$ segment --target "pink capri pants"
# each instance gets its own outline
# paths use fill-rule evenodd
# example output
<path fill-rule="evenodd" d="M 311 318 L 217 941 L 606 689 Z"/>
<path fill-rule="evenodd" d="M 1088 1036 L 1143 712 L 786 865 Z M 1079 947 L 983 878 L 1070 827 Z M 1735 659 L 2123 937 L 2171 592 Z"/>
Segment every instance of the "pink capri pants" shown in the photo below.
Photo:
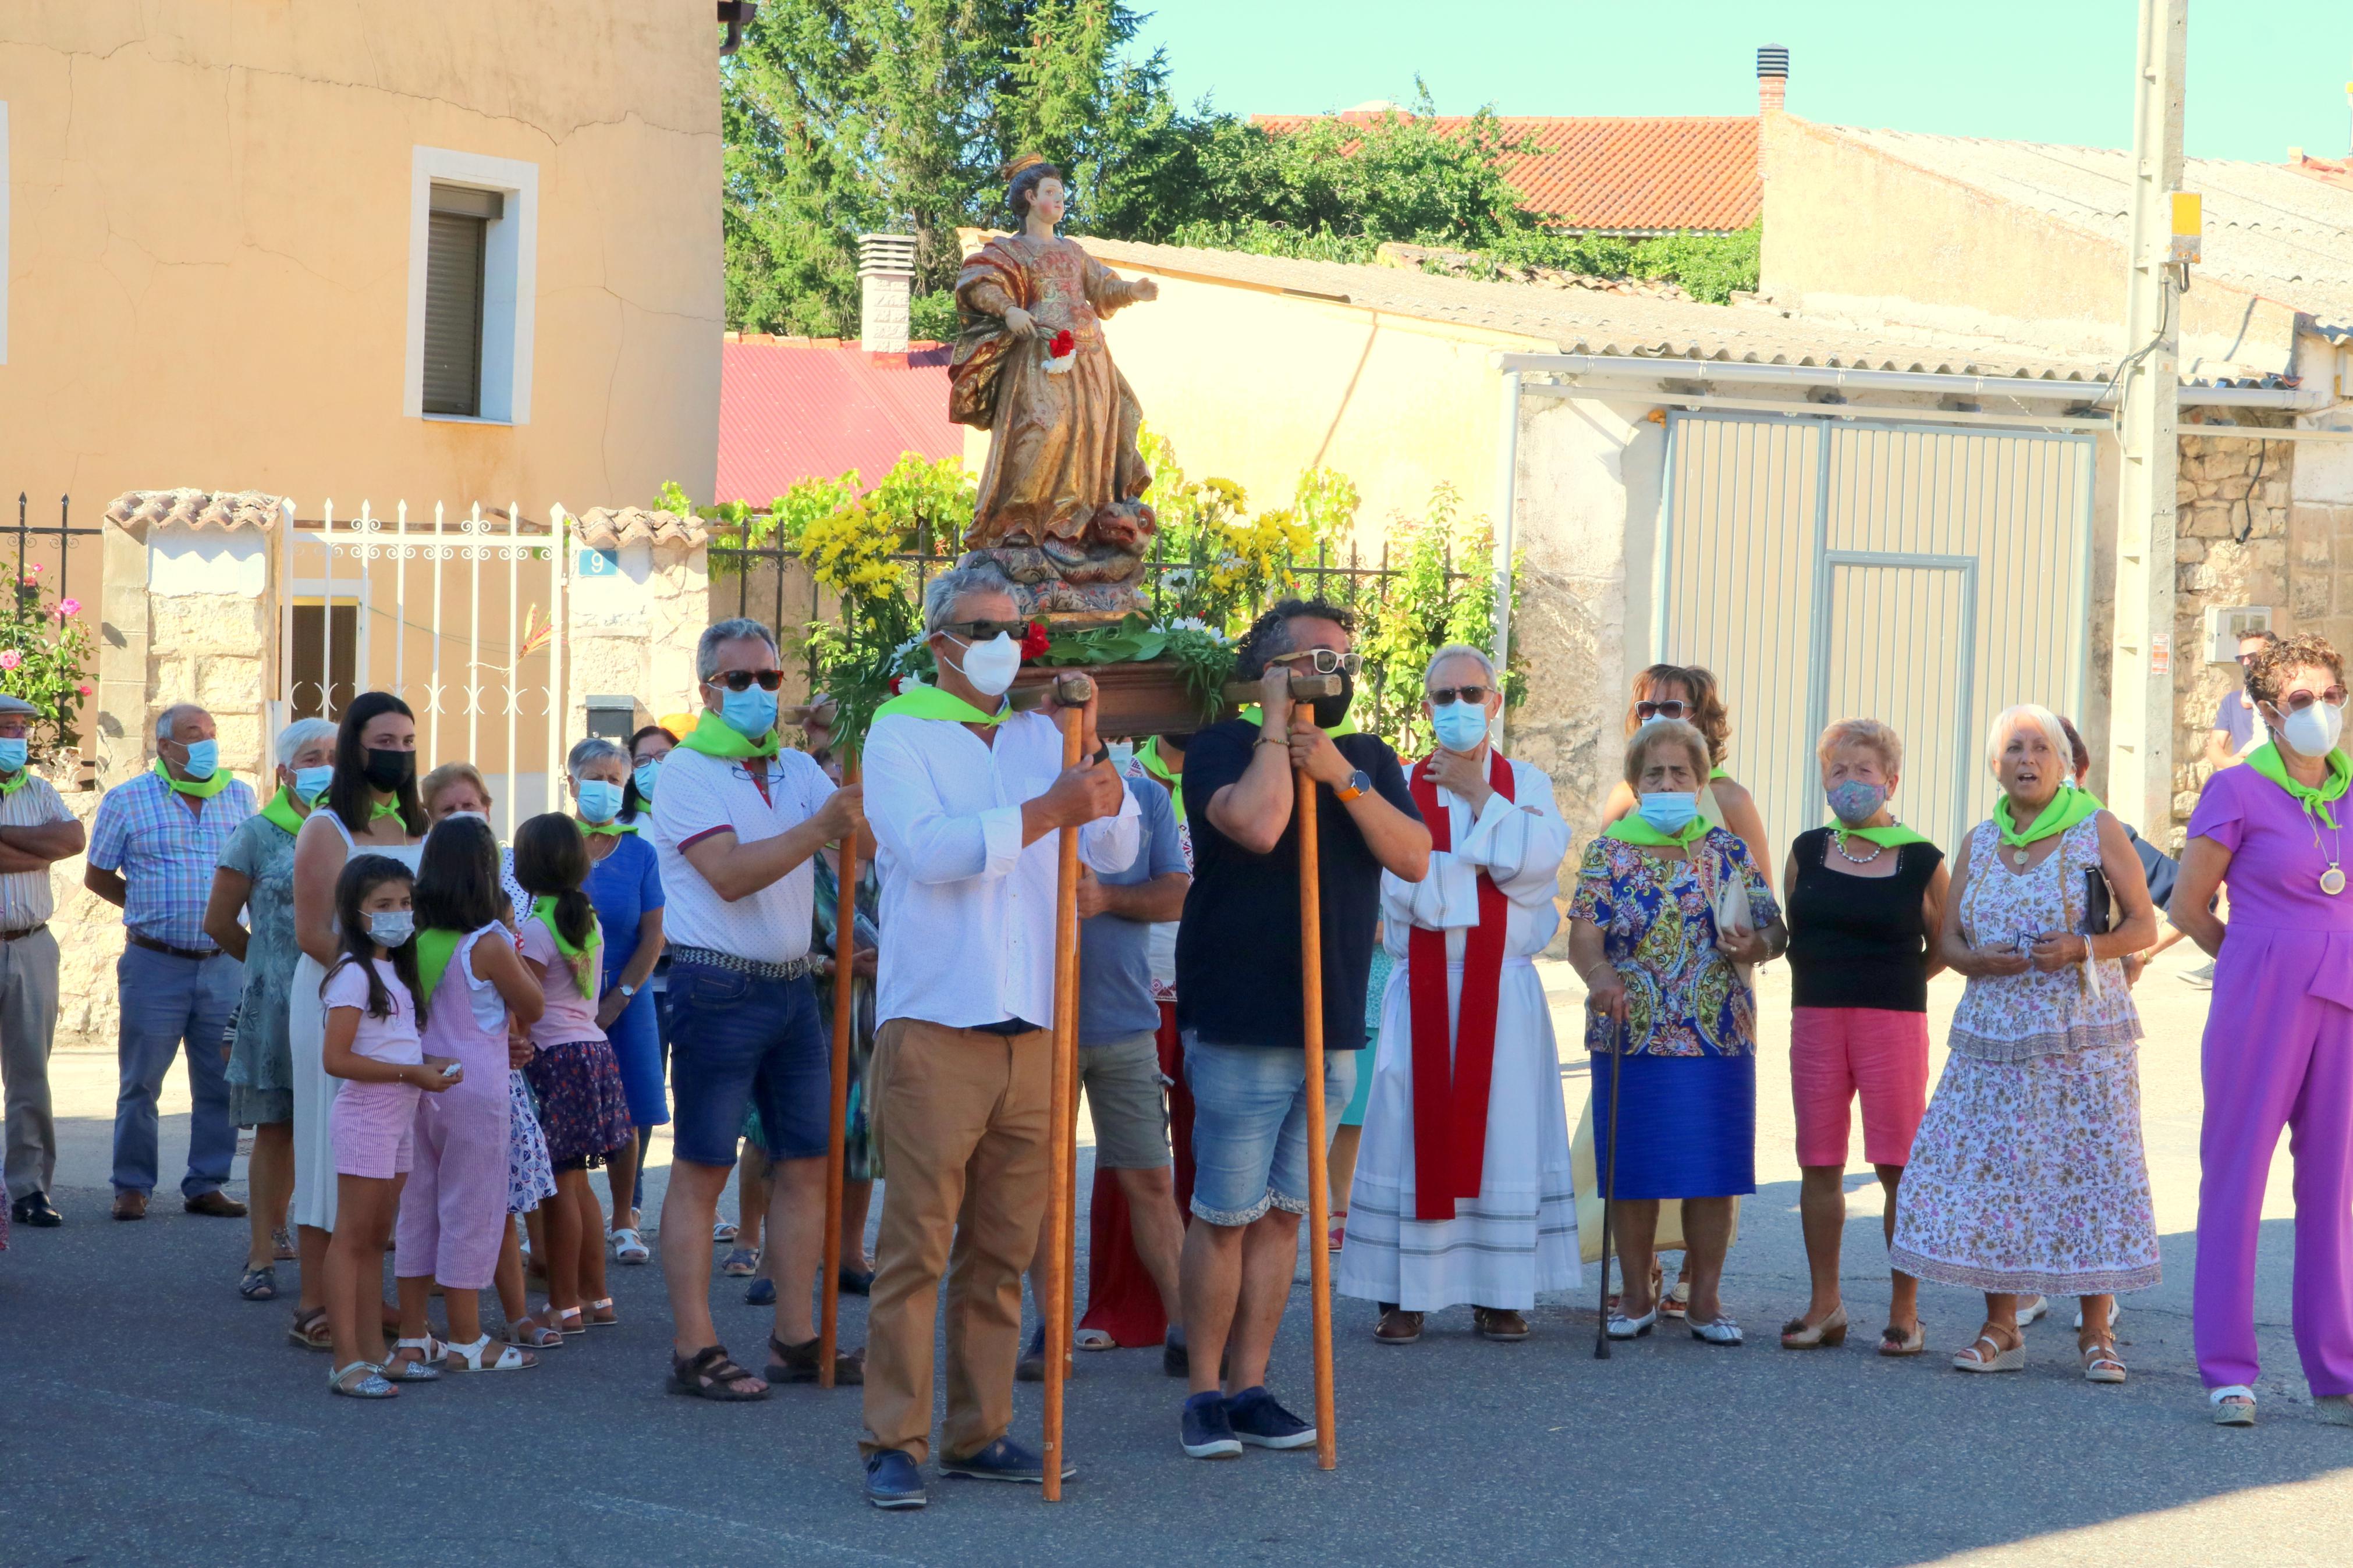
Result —
<path fill-rule="evenodd" d="M 1861 1094 L 1866 1161 L 1875 1165 L 1905 1166 L 1925 1114 L 1928 1080 L 1928 1036 L 1926 1014 L 1878 1009 L 1797 1007 L 1793 1010 L 1790 1065 L 1799 1165 L 1844 1167 L 1848 1161 L 1852 1103 Z"/>
<path fill-rule="evenodd" d="M 439 1094 L 422 1097 L 415 1116 L 416 1165 L 403 1196 L 396 1235 L 396 1275 L 400 1278 L 432 1277 L 447 1289 L 479 1290 L 492 1285 L 499 1253 L 509 1226 L 508 1154 L 512 1116 L 508 1073 L 497 1070 L 474 1079 L 470 1073 L 463 1082 Z"/>

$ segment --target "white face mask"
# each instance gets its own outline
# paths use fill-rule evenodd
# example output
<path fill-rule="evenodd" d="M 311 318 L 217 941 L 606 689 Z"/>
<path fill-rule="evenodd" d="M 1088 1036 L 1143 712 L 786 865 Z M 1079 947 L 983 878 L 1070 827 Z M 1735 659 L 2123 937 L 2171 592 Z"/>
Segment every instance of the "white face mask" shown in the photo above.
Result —
<path fill-rule="evenodd" d="M 1134 752 L 1134 742 L 1127 741 L 1113 741 L 1105 743 L 1110 762 L 1115 767 L 1124 770 L 1133 759 Z"/>
<path fill-rule="evenodd" d="M 2281 727 L 2281 737 L 2300 755 L 2314 758 L 2324 757 L 2335 747 L 2343 727 L 2343 710 L 2317 700 L 2304 709 L 2288 714 Z"/>
<path fill-rule="evenodd" d="M 978 693 L 991 697 L 1000 696 L 1011 686 L 1021 666 L 1020 646 L 1009 635 L 1000 632 L 993 640 L 966 645 L 959 670 Z"/>

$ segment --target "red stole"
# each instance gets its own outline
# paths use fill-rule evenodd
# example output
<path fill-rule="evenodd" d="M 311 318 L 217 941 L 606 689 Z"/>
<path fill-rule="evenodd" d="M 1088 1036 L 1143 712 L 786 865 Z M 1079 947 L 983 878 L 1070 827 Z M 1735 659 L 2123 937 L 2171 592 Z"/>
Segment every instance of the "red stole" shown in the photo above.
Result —
<path fill-rule="evenodd" d="M 1450 1055 L 1447 931 L 1413 927 L 1409 937 L 1409 981 L 1411 1030 L 1416 1219 L 1440 1222 L 1454 1217 L 1456 1201 L 1475 1198 L 1482 1186 L 1502 968 L 1507 932 L 1507 901 L 1482 869 L 1476 877 L 1478 924 L 1466 932 L 1458 1037 Z M 1451 810 L 1441 804 L 1425 758 L 1409 774 L 1409 792 L 1432 836 L 1433 851 L 1451 849 Z M 1491 746 L 1488 783 L 1505 801 L 1514 800 L 1514 775 L 1509 763 Z"/>

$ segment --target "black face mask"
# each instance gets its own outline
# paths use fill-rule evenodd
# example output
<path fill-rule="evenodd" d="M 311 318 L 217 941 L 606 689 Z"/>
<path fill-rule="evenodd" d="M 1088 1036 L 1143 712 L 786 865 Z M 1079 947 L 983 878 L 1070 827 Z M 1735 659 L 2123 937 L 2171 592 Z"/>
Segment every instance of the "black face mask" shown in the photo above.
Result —
<path fill-rule="evenodd" d="M 1353 698 L 1354 678 L 1351 672 L 1343 669 L 1339 674 L 1340 692 L 1336 697 L 1316 700 L 1312 705 L 1314 720 L 1317 728 L 1327 731 L 1335 728 L 1344 721 Z"/>
<path fill-rule="evenodd" d="M 364 776 L 374 789 L 385 793 L 396 792 L 415 780 L 416 754 L 413 751 L 367 748 Z"/>

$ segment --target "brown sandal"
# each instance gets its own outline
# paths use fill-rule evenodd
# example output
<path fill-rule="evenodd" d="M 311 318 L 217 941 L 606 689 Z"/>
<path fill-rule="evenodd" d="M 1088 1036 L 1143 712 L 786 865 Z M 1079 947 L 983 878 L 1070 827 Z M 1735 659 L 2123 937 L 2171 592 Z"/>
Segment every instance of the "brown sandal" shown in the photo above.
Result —
<path fill-rule="evenodd" d="M 314 1308 L 297 1311 L 288 1331 L 289 1341 L 299 1347 L 314 1351 L 328 1351 L 332 1349 L 332 1335 L 327 1314 L 323 1308 Z"/>
<path fill-rule="evenodd" d="M 765 1387 L 756 1392 L 739 1391 L 731 1384 L 754 1379 L 754 1374 L 732 1361 L 723 1346 L 714 1344 L 704 1348 L 691 1357 L 675 1358 L 668 1392 L 719 1402 L 752 1402 L 765 1399 L 768 1392 Z"/>
<path fill-rule="evenodd" d="M 818 1381 L 820 1340 L 817 1339 L 790 1346 L 771 1336 L 768 1342 L 772 1357 L 763 1375 L 772 1385 L 781 1384 L 814 1384 Z M 853 1351 L 837 1350 L 835 1360 L 835 1383 L 837 1386 L 863 1385 L 864 1352 L 862 1347 Z"/>

